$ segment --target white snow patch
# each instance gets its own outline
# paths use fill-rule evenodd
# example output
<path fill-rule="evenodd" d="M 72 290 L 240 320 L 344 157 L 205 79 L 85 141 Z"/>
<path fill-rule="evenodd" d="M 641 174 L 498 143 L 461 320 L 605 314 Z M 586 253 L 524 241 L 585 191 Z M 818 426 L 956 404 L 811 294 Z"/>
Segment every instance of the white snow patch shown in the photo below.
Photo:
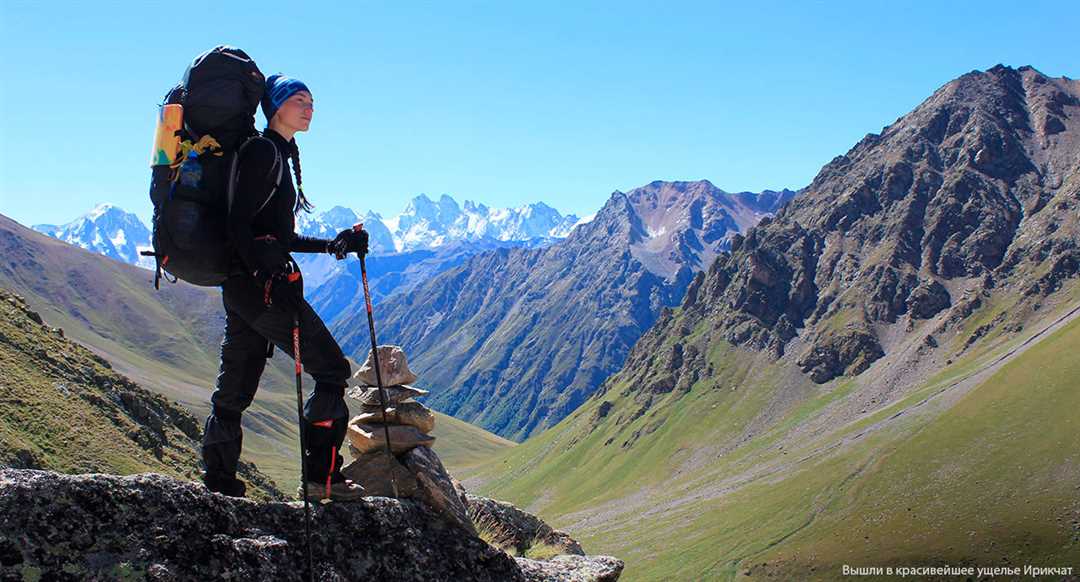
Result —
<path fill-rule="evenodd" d="M 118 229 L 114 236 L 110 238 L 110 240 L 114 247 L 122 247 L 126 245 L 126 236 L 124 230 L 122 229 Z"/>
<path fill-rule="evenodd" d="M 572 227 L 572 228 L 580 225 L 589 223 L 593 221 L 596 217 L 596 213 L 594 213 L 583 217 L 576 222 Z"/>

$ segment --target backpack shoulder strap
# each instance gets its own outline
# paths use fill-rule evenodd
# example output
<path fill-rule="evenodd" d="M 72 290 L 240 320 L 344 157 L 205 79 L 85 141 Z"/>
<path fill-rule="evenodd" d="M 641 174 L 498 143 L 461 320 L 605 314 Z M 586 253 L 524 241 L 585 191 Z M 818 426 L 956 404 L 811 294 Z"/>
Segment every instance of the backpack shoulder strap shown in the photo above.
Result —
<path fill-rule="evenodd" d="M 236 150 L 230 168 L 227 192 L 228 209 L 231 210 L 235 197 L 235 193 L 238 183 L 239 159 L 244 149 L 256 140 L 264 140 L 270 143 L 275 153 L 275 158 L 267 176 L 268 180 L 271 175 L 275 176 L 272 188 L 267 197 L 257 210 L 256 214 L 266 207 L 280 186 L 284 164 L 279 149 L 270 140 L 260 135 L 254 135 L 247 140 Z"/>

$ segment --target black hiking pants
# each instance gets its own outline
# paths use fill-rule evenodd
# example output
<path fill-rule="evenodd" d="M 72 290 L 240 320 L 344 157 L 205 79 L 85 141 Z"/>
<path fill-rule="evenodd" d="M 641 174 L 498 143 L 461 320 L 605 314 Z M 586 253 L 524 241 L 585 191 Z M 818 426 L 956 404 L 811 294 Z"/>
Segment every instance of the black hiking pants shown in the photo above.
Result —
<path fill-rule="evenodd" d="M 254 398 L 268 355 L 269 342 L 291 356 L 293 352 L 293 313 L 276 306 L 265 308 L 262 288 L 253 277 L 245 274 L 230 277 L 222 286 L 226 323 L 221 349 L 221 365 L 212 399 L 213 410 L 206 420 L 202 450 L 208 480 L 235 479 L 242 443 L 241 415 Z M 343 459 L 340 450 L 346 431 L 348 412 L 344 399 L 345 382 L 350 375 L 350 366 L 338 344 L 305 299 L 299 309 L 301 366 L 316 382 L 305 400 L 303 428 L 308 450 L 305 459 L 308 481 L 325 482 L 328 476 L 335 482 L 343 479 L 340 470 Z"/>

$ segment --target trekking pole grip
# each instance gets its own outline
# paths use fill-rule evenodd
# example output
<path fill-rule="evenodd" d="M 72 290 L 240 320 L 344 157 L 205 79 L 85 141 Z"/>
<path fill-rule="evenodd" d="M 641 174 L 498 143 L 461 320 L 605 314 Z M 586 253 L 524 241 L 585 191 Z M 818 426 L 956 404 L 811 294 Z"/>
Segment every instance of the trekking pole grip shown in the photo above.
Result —
<path fill-rule="evenodd" d="M 353 225 L 352 229 L 354 233 L 358 233 L 363 231 L 363 222 L 360 222 Z M 363 259 L 361 253 L 357 252 L 357 258 Z"/>

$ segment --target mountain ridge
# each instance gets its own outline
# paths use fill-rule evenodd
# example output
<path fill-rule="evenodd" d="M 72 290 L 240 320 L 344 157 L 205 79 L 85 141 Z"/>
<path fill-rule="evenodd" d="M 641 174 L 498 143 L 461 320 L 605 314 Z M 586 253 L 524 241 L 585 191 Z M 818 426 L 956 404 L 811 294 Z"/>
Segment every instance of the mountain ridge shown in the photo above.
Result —
<path fill-rule="evenodd" d="M 766 195 L 758 208 L 756 196 L 733 197 L 707 182 L 656 182 L 624 193 L 615 190 L 591 222 L 576 227 L 565 240 L 541 249 L 501 249 L 474 255 L 464 263 L 418 285 L 407 294 L 386 299 L 379 307 L 379 338 L 403 345 L 414 356 L 413 365 L 429 384 L 431 403 L 442 411 L 476 423 L 505 437 L 521 438 L 561 418 L 576 407 L 618 366 L 635 340 L 653 322 L 663 306 L 677 305 L 693 274 L 689 263 L 717 255 L 728 242 L 732 230 L 748 223 L 755 211 L 770 212 L 796 195 L 790 189 L 778 196 Z M 334 322 L 347 352 L 363 350 L 368 341 L 365 327 L 345 317 Z"/>
<path fill-rule="evenodd" d="M 435 248 L 454 241 L 523 241 L 535 245 L 563 238 L 580 220 L 573 214 L 563 215 L 542 201 L 513 208 L 493 208 L 467 200 L 462 209 L 453 198 L 444 193 L 440 199 L 442 213 L 430 211 L 438 206 L 423 193 L 412 198 L 401 213 L 388 220 L 373 211 L 360 212 L 338 205 L 314 214 L 300 213 L 297 217 L 297 233 L 328 239 L 362 221 L 370 237 L 369 243 L 372 253 L 391 253 Z M 136 215 L 110 203 L 102 203 L 70 222 L 62 225 L 38 224 L 32 226 L 33 230 L 129 264 L 134 264 L 149 269 L 154 267 L 153 258 L 140 256 L 138 251 L 152 248 L 150 230 Z"/>

